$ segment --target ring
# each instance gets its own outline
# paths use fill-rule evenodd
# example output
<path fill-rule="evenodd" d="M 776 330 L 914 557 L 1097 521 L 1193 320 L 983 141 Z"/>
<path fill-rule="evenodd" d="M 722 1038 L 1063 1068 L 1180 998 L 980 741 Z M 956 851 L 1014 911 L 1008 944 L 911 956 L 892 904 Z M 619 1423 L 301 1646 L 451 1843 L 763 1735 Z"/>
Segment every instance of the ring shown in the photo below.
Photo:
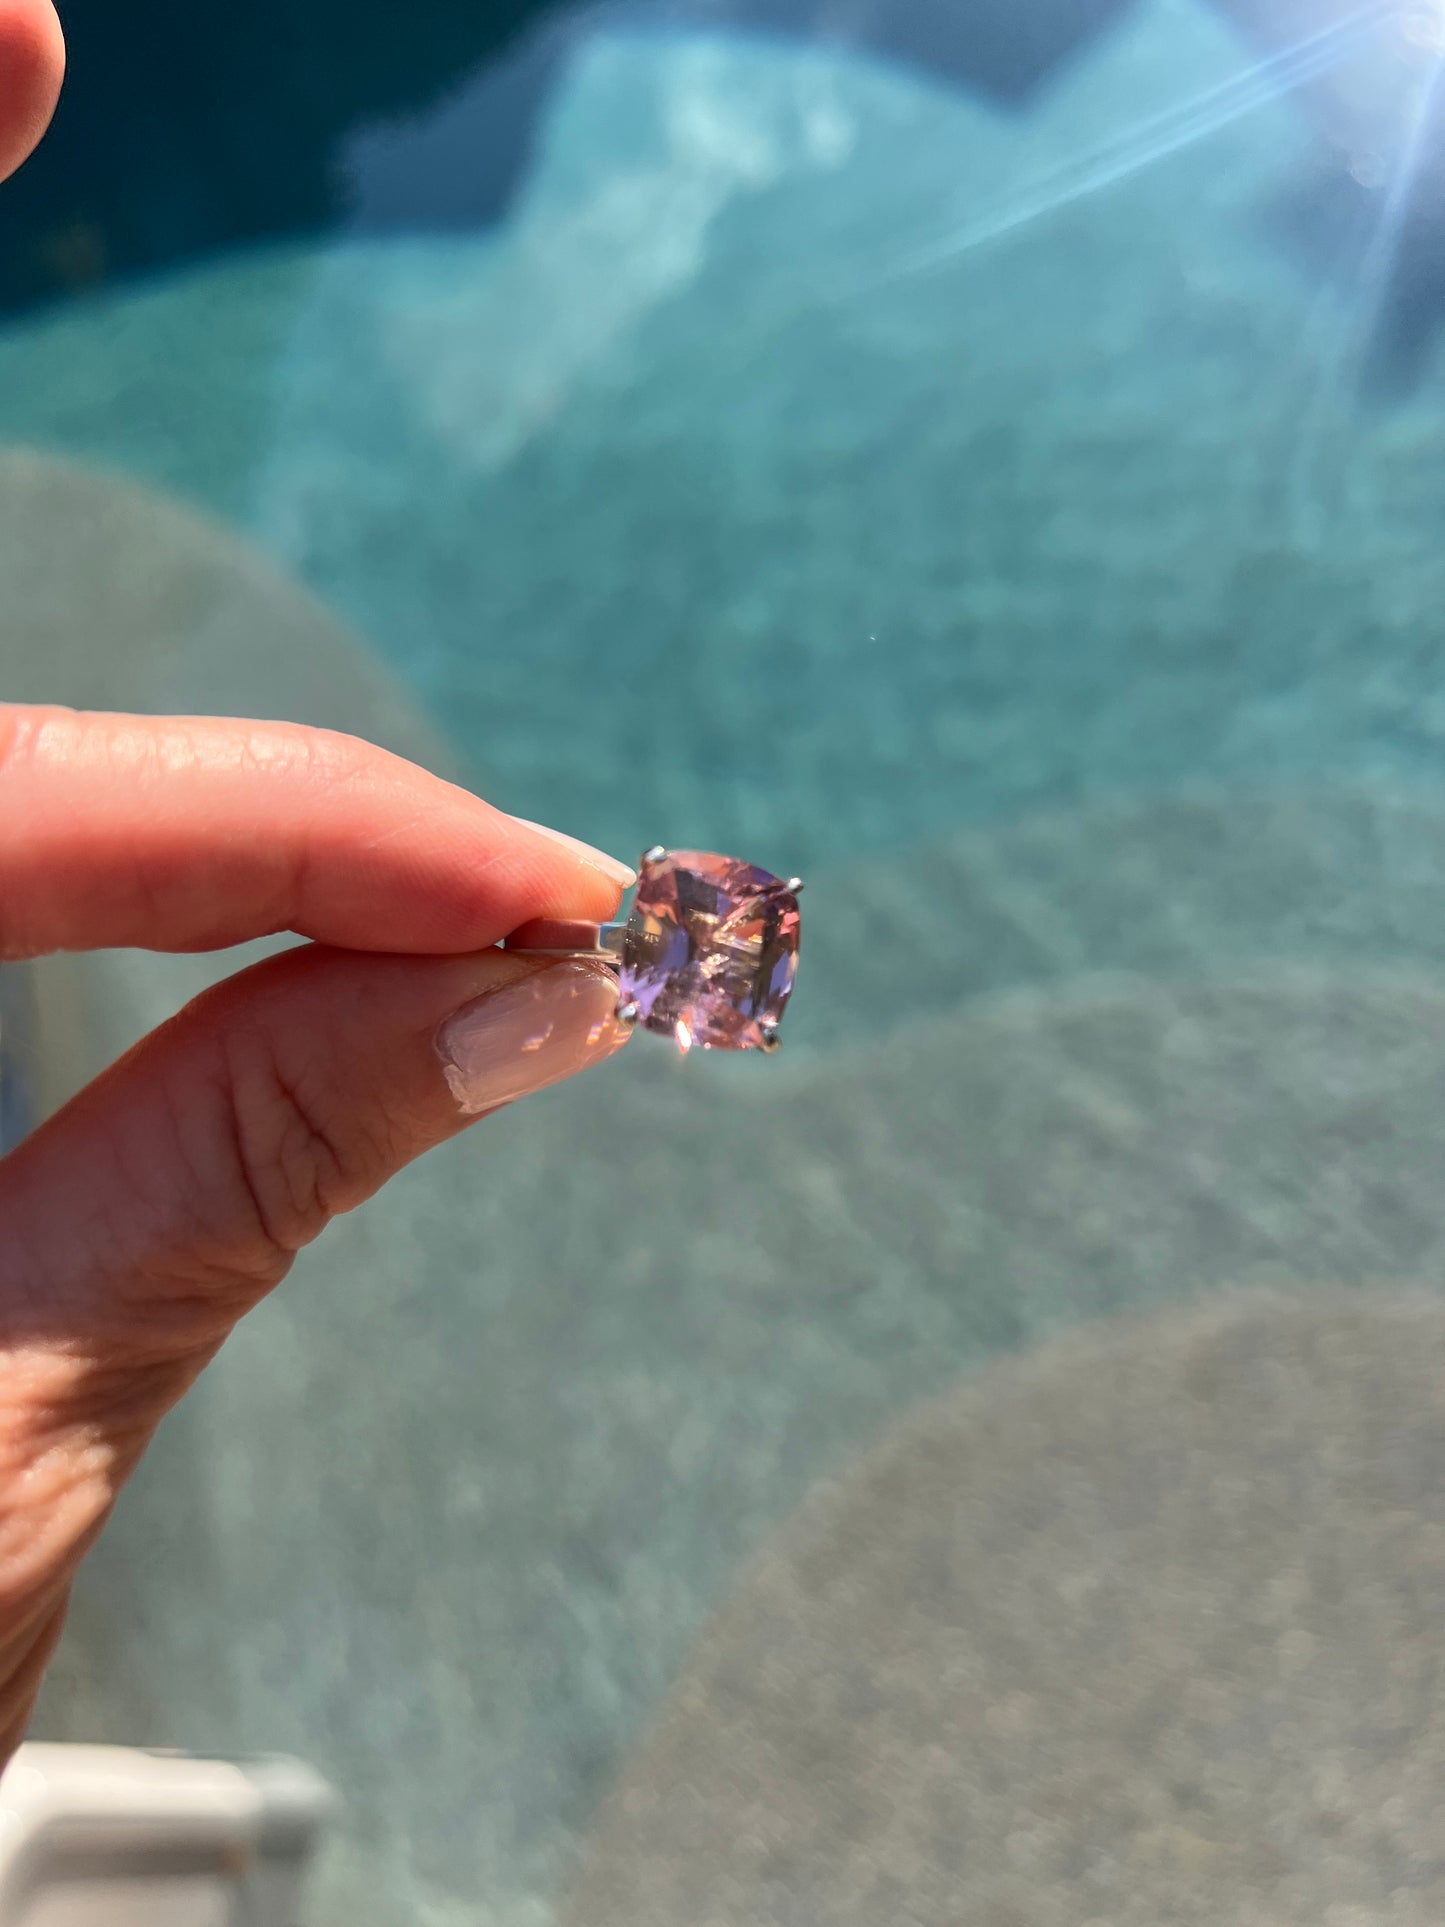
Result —
<path fill-rule="evenodd" d="M 684 1054 L 693 1048 L 774 1052 L 778 1047 L 780 1022 L 792 991 L 799 951 L 801 878 L 784 880 L 738 859 L 706 852 L 670 852 L 658 844 L 641 857 L 635 898 L 626 920 L 605 924 L 537 919 L 510 935 L 503 946 L 512 953 L 599 961 L 618 973 L 618 1022 L 672 1038 Z"/>

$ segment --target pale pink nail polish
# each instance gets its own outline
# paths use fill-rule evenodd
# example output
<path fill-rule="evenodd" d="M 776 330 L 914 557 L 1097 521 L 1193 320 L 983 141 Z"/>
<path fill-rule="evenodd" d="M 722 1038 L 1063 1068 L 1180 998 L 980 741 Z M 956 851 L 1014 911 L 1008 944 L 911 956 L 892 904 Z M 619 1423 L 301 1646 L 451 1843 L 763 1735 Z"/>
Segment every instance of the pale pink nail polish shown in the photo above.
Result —
<path fill-rule="evenodd" d="M 565 833 L 526 819 L 514 817 L 515 822 L 565 848 L 593 867 L 601 871 L 622 888 L 629 888 L 637 879 L 637 872 L 630 866 Z"/>
<path fill-rule="evenodd" d="M 585 963 L 559 962 L 538 969 L 467 1004 L 445 1021 L 437 1035 L 437 1049 L 449 1087 L 463 1112 L 473 1115 L 512 1101 L 568 1077 L 613 1054 L 627 1039 L 628 1031 L 615 1020 L 618 997 L 616 980 L 609 970 Z"/>

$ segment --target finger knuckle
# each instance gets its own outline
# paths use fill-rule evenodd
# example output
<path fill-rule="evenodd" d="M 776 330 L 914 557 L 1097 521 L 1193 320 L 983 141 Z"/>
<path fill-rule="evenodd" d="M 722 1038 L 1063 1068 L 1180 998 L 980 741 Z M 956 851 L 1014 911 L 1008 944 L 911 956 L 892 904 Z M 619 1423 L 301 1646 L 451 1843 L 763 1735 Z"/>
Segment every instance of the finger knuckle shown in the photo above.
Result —
<path fill-rule="evenodd" d="M 353 1207 L 376 1188 L 388 1165 L 388 1148 L 361 1118 L 347 1111 L 320 1065 L 284 1057 L 264 1029 L 233 1034 L 228 1043 L 228 1092 L 237 1172 L 265 1247 L 275 1264 L 283 1267 L 337 1215 Z"/>

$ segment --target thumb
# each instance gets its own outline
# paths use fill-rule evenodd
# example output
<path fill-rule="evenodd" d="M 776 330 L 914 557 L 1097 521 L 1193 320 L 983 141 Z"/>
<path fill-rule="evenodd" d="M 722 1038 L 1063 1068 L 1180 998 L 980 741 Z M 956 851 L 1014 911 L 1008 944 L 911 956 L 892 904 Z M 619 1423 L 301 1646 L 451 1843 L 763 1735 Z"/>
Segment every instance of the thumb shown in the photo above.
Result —
<path fill-rule="evenodd" d="M 275 956 L 211 989 L 146 1039 L 0 1163 L 0 1351 L 16 1337 L 120 1356 L 138 1342 L 148 1354 L 210 1346 L 287 1271 L 295 1252 L 413 1159 L 481 1114 L 580 1070 L 617 1049 L 627 1032 L 615 1023 L 616 981 L 602 966 L 499 951 L 445 958 L 353 953 L 316 945 Z"/>
<path fill-rule="evenodd" d="M 33 1622 L 66 1579 L 159 1421 L 246 1310 L 283 1277 L 297 1250 L 403 1166 L 478 1115 L 610 1056 L 628 1034 L 615 1023 L 616 981 L 601 967 L 490 950 L 470 957 L 429 958 L 350 953 L 315 945 L 271 958 L 208 992 L 143 1042 L 0 1163 L 0 1673 L 10 1629 Z"/>

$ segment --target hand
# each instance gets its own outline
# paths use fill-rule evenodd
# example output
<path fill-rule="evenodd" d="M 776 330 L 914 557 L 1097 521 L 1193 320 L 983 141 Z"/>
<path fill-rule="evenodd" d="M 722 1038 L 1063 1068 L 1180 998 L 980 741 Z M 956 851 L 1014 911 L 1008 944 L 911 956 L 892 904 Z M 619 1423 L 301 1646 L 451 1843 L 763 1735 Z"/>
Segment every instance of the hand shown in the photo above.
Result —
<path fill-rule="evenodd" d="M 350 740 L 277 725 L 78 716 L 0 706 L 0 958 L 119 945 L 201 951 L 288 929 L 314 941 L 225 982 L 165 1026 L 0 1163 L 0 1762 L 17 1744 L 61 1625 L 72 1574 L 157 1425 L 245 1311 L 284 1275 L 296 1250 L 407 1162 L 481 1113 L 602 1059 L 620 1044 L 613 983 L 590 965 L 532 963 L 490 947 L 533 916 L 609 917 L 621 892 L 619 866 L 513 820 L 399 760 Z M 65 60 L 51 0 L 0 0 L 0 179 L 30 153 L 53 113 Z"/>
<path fill-rule="evenodd" d="M 594 852 L 519 822 L 401 760 L 350 739 L 281 724 L 92 716 L 0 706 L 0 957 L 116 946 L 205 951 L 284 930 L 313 940 L 231 977 L 161 1027 L 0 1163 L 0 1760 L 17 1744 L 61 1624 L 72 1574 L 164 1413 L 184 1392 L 239 1318 L 284 1276 L 296 1251 L 405 1164 L 482 1113 L 606 1057 L 626 1039 L 614 1020 L 616 981 L 598 965 L 532 960 L 490 946 L 532 917 L 610 918 L 630 873 Z"/>

